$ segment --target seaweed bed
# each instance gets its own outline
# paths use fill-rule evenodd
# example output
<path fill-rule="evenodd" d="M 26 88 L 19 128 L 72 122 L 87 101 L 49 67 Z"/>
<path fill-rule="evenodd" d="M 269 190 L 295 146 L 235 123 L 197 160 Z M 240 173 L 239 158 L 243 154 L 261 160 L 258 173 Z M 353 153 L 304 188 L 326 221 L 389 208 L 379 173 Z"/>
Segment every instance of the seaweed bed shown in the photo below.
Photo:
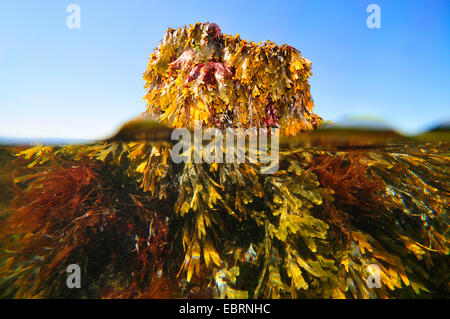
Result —
<path fill-rule="evenodd" d="M 0 147 L 0 297 L 7 298 L 398 298 L 448 297 L 450 293 L 448 227 L 449 191 L 449 141 L 447 132 L 432 132 L 417 138 L 405 138 L 390 132 L 320 129 L 322 119 L 312 112 L 313 103 L 309 91 L 310 62 L 294 48 L 271 43 L 255 44 L 220 32 L 216 25 L 208 23 L 170 30 L 152 55 L 145 75 L 148 107 L 143 117 L 157 120 L 165 126 L 146 121 L 135 121 L 125 126 L 114 139 L 87 144 L 61 145 L 13 145 Z M 169 156 L 174 143 L 165 137 L 175 127 L 192 128 L 196 119 L 207 127 L 280 128 L 279 169 L 273 174 L 259 174 L 261 163 L 174 163 Z M 66 266 L 75 263 L 81 267 L 82 284 L 80 289 L 68 289 Z M 378 265 L 381 284 L 379 288 L 370 288 L 365 279 L 372 275 L 367 266 Z"/>

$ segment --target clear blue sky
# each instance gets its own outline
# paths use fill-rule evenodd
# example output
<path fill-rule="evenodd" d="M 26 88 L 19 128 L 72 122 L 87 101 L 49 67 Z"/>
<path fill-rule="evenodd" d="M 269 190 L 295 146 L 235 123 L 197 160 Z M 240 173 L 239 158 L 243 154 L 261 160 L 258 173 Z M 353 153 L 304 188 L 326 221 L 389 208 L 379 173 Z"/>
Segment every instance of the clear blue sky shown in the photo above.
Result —
<path fill-rule="evenodd" d="M 389 124 L 406 133 L 418 132 L 433 123 L 449 120 L 450 113 L 450 0 L 380 0 L 360 1 L 352 0 L 332 1 L 308 0 L 264 2 L 260 1 L 128 1 L 74 0 L 35 1 L 9 0 L 0 3 L 0 136 L 33 137 L 84 138 L 92 139 L 108 136 L 121 124 L 145 110 L 142 74 L 145 69 L 148 57 L 163 36 L 167 28 L 208 21 L 217 23 L 224 33 L 239 34 L 244 38 L 258 42 L 268 40 L 281 44 L 286 43 L 297 48 L 313 62 L 312 93 L 316 105 L 315 112 L 326 119 L 336 121 L 350 115 L 371 115 L 383 119 Z M 66 27 L 67 7 L 72 2 L 81 7 L 81 29 L 70 29 Z M 366 6 L 372 3 L 378 4 L 381 9 L 381 29 L 368 29 Z"/>

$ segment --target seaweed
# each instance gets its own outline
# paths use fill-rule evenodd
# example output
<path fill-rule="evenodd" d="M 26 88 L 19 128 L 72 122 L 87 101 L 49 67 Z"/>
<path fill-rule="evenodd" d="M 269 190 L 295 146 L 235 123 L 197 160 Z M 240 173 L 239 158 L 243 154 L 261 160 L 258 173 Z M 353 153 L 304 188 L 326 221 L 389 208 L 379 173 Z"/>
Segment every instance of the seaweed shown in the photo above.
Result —
<path fill-rule="evenodd" d="M 68 145 L 57 147 L 39 145 L 14 149 L 16 159 L 6 159 L 13 174 L 0 181 L 9 185 L 8 197 L 14 190 L 15 199 L 3 201 L 0 240 L 0 296 L 26 298 L 388 298 L 404 298 L 449 296 L 448 220 L 449 198 L 449 155 L 447 142 L 406 143 L 400 148 L 348 148 L 340 153 L 316 146 L 281 148 L 278 171 L 272 174 L 259 174 L 263 164 L 251 161 L 246 153 L 244 163 L 174 163 L 171 159 L 172 143 L 166 138 L 174 127 L 192 128 L 196 119 L 206 127 L 280 128 L 282 136 L 296 136 L 320 126 L 321 119 L 312 112 L 313 103 L 309 90 L 310 62 L 292 47 L 268 42 L 257 44 L 221 32 L 218 26 L 207 23 L 168 30 L 162 42 L 151 56 L 145 73 L 147 110 L 142 117 L 158 120 L 156 125 L 136 121 L 129 123 L 115 138 L 90 144 Z M 83 276 L 81 289 L 66 288 L 66 267 L 71 264 L 80 264 Z M 380 288 L 371 288 L 366 280 L 371 274 L 370 265 L 378 266 L 381 283 Z"/>

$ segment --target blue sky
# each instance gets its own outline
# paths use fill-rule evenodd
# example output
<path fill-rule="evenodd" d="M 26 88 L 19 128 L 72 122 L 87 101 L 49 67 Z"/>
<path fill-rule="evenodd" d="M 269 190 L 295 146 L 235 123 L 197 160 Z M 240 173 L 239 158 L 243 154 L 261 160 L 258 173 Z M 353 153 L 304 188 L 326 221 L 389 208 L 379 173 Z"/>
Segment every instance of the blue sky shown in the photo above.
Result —
<path fill-rule="evenodd" d="M 167 28 L 208 21 L 217 23 L 224 33 L 239 34 L 244 38 L 257 42 L 267 40 L 294 46 L 313 62 L 313 76 L 310 82 L 316 113 L 328 120 L 338 121 L 348 116 L 370 115 L 384 120 L 396 129 L 409 134 L 419 132 L 432 124 L 450 119 L 450 1 L 404 0 L 336 1 L 307 0 L 262 2 L 258 1 L 100 1 L 77 0 L 33 1 L 1 1 L 0 8 L 0 136 L 92 139 L 105 137 L 113 133 L 119 125 L 145 111 L 142 74 L 145 69 L 148 57 L 163 36 Z M 81 29 L 70 29 L 66 26 L 67 6 L 73 2 L 81 7 Z M 372 2 L 381 7 L 381 29 L 370 29 L 365 25 L 368 14 L 365 9 Z"/>

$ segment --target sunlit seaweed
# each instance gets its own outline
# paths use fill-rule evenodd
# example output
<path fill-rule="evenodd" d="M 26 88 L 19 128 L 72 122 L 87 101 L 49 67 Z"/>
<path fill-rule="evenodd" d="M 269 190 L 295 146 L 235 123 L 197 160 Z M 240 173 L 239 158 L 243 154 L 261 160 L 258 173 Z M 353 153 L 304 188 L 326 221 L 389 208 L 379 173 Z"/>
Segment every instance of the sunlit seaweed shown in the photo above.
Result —
<path fill-rule="evenodd" d="M 182 127 L 193 128 L 195 119 L 201 121 L 204 126 L 217 128 L 236 127 L 246 128 L 253 127 L 279 127 L 284 135 L 296 135 L 300 132 L 311 130 L 320 123 L 320 118 L 312 113 L 313 103 L 309 89 L 308 79 L 311 74 L 311 61 L 301 56 L 299 51 L 288 45 L 279 46 L 269 41 L 256 44 L 232 35 L 222 33 L 219 27 L 212 23 L 198 23 L 189 27 L 183 27 L 176 29 L 168 29 L 162 41 L 150 57 L 147 69 L 144 74 L 147 106 L 147 114 L 160 120 L 171 127 Z"/>

